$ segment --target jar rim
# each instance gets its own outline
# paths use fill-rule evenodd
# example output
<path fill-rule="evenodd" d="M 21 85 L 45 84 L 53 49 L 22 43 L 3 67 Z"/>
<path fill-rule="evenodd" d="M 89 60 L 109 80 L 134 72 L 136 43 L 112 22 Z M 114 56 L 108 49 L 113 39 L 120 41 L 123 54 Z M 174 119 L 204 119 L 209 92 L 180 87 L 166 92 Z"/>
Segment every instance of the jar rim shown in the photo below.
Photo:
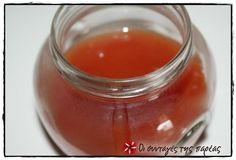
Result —
<path fill-rule="evenodd" d="M 51 53 L 52 53 L 57 69 L 59 66 L 59 71 L 65 78 L 70 80 L 77 85 L 81 85 L 73 80 L 79 78 L 90 83 L 94 82 L 103 84 L 107 83 L 111 84 L 112 83 L 121 84 L 138 83 L 142 81 L 146 81 L 154 83 L 158 79 L 160 79 L 169 71 L 172 66 L 178 67 L 180 64 L 182 69 L 187 62 L 190 56 L 190 52 L 192 44 L 192 36 L 191 29 L 192 27 L 190 18 L 187 11 L 185 7 L 181 5 L 171 5 L 177 11 L 182 13 L 182 19 L 184 16 L 184 24 L 186 29 L 184 34 L 183 41 L 180 48 L 174 57 L 163 66 L 153 71 L 148 73 L 141 76 L 132 77 L 128 78 L 110 78 L 92 75 L 81 70 L 77 68 L 72 65 L 65 59 L 59 46 L 56 40 L 56 22 L 60 17 L 61 12 L 68 6 L 63 5 L 59 7 L 53 19 L 51 27 L 50 40 L 49 39 Z M 119 95 L 116 89 L 113 92 L 111 88 L 113 94 L 103 93 L 98 95 L 106 97 L 115 97 Z M 182 56 L 187 57 L 185 62 L 183 63 L 179 60 Z M 163 81 L 162 84 L 157 86 L 160 87 L 164 85 Z M 78 5 L 82 7 L 81 8 L 87 5 Z M 86 90 L 89 88 L 91 89 L 88 85 Z M 134 97 L 130 95 L 126 97 Z M 66 67 L 66 70 L 63 69 L 63 67 Z M 94 94 L 98 93 L 90 92 Z M 88 5 L 91 6 L 93 5 Z"/>

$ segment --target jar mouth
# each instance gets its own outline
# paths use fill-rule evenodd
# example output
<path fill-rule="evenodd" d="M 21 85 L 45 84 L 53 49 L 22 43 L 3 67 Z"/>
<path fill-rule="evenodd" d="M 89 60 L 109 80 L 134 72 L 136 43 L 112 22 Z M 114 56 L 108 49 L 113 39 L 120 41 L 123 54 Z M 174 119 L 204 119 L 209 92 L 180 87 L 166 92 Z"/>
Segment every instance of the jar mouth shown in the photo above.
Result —
<path fill-rule="evenodd" d="M 75 11 L 65 16 L 65 12 L 69 13 L 68 6 L 60 6 L 55 15 L 51 26 L 51 30 L 49 42 L 51 51 L 55 65 L 61 75 L 65 78 L 70 81 L 78 87 L 83 90 L 99 96 L 117 98 L 117 97 L 128 98 L 133 97 L 144 94 L 149 91 L 162 87 L 175 78 L 183 69 L 188 61 L 191 54 L 192 44 L 192 34 L 191 29 L 192 27 L 190 18 L 184 6 L 178 5 L 167 5 L 173 7 L 179 15 L 183 23 L 184 32 L 183 41 L 178 51 L 174 57 L 168 62 L 163 66 L 149 73 L 139 76 L 128 78 L 110 78 L 102 77 L 90 74 L 79 69 L 75 67 L 67 61 L 67 59 L 63 56 L 59 41 L 57 40 L 61 33 L 59 32 L 58 25 L 62 26 L 64 24 L 58 22 L 64 21 L 74 14 L 75 14 Z M 86 11 L 86 6 L 88 10 L 92 8 L 92 12 L 97 10 L 93 8 L 97 5 L 78 5 L 78 9 Z M 67 28 L 62 30 L 64 31 L 69 29 Z M 134 86 L 131 87 L 131 85 L 136 85 L 136 87 Z M 155 84 L 154 87 L 150 85 Z"/>

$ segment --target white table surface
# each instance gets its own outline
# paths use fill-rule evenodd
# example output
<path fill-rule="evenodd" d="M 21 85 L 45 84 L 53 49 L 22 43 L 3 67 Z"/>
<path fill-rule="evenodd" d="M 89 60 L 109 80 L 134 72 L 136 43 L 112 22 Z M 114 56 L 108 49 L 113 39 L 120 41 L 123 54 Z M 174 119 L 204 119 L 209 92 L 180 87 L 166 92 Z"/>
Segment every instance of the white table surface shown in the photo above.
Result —
<path fill-rule="evenodd" d="M 60 154 L 50 142 L 40 124 L 35 111 L 35 103 L 32 80 L 34 65 L 39 50 L 42 44 L 49 33 L 52 18 L 58 6 L 32 6 L 28 5 L 22 6 L 6 6 L 6 33 L 5 42 L 6 70 L 5 74 L 6 78 L 5 84 L 6 88 L 6 94 L 5 113 L 6 119 L 5 124 L 6 155 L 58 155 Z M 217 85 L 214 102 L 214 112 L 211 123 L 207 130 L 205 139 L 198 144 L 201 145 L 220 145 L 222 146 L 220 155 L 230 155 L 231 131 L 230 123 L 231 119 L 231 102 L 230 97 L 231 93 L 230 74 L 230 50 L 231 44 L 230 39 L 231 33 L 230 26 L 230 6 L 197 6 L 187 6 L 188 11 L 193 22 L 203 34 L 207 41 L 215 59 L 217 74 Z M 199 153 L 195 153 L 192 155 L 199 155 Z"/>

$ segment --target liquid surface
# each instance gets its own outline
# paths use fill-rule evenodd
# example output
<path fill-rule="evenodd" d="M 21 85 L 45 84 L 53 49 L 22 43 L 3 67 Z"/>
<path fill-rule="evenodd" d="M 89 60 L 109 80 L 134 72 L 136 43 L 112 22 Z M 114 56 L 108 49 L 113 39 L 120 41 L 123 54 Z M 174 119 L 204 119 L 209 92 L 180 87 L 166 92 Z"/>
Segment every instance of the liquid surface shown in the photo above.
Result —
<path fill-rule="evenodd" d="M 72 155 L 80 155 L 81 151 L 87 154 L 96 155 L 128 155 L 123 148 L 124 143 L 133 141 L 138 145 L 142 143 L 147 147 L 150 145 L 158 146 L 163 145 L 174 145 L 179 139 L 183 131 L 190 125 L 203 113 L 208 110 L 208 99 L 207 88 L 200 58 L 196 55 L 192 56 L 185 69 L 180 76 L 165 88 L 152 95 L 132 101 L 128 99 L 111 99 L 102 101 L 95 97 L 82 92 L 61 76 L 55 68 L 46 46 L 45 50 L 39 60 L 36 75 L 36 84 L 38 96 L 41 104 L 40 112 L 48 127 L 47 129 L 56 142 L 65 153 Z M 128 37 L 133 40 L 125 41 L 127 33 L 120 33 L 116 32 L 89 38 L 72 47 L 65 55 L 70 63 L 84 71 L 94 75 L 112 78 L 125 78 L 143 75 L 148 73 L 164 65 L 172 59 L 181 45 L 156 33 L 148 32 L 134 30 L 129 32 Z M 162 153 L 156 152 L 139 152 L 137 149 L 134 155 L 159 155 Z M 114 38 L 114 34 L 118 36 L 118 40 Z"/>
<path fill-rule="evenodd" d="M 89 38 L 78 43 L 73 46 L 65 55 L 69 62 L 81 70 L 94 75 L 102 77 L 111 78 L 128 78 L 140 76 L 147 74 L 158 69 L 166 64 L 175 56 L 181 46 L 176 42 L 164 36 L 154 32 L 136 29 L 132 29 L 127 32 L 114 32 L 103 34 Z"/>

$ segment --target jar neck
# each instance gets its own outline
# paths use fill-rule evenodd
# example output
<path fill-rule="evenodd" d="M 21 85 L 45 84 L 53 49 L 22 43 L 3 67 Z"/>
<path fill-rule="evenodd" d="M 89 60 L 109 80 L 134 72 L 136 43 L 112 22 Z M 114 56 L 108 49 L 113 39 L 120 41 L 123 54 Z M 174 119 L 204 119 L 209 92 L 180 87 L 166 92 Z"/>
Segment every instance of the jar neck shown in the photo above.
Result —
<path fill-rule="evenodd" d="M 64 58 L 63 54 L 70 44 L 67 43 L 71 42 L 73 38 L 71 33 L 76 31 L 71 28 L 76 26 L 76 30 L 81 35 L 85 36 L 90 33 L 89 29 L 84 26 L 87 23 L 94 27 L 98 26 L 98 23 L 103 23 L 103 25 L 110 24 L 109 20 L 102 20 L 96 23 L 92 22 L 92 19 L 86 19 L 90 14 L 92 18 L 96 12 L 99 12 L 114 7 L 121 7 L 119 15 L 113 11 L 109 16 L 113 17 L 113 21 L 118 21 L 123 12 L 127 15 L 127 11 L 131 10 L 130 7 L 135 10 L 135 6 L 127 5 L 129 6 L 90 5 L 74 5 L 70 6 L 63 6 L 58 9 L 52 23 L 49 44 L 50 42 L 50 48 L 54 63 L 61 76 L 83 91 L 98 96 L 112 98 L 129 98 L 144 95 L 162 88 L 175 79 L 180 75 L 186 66 L 191 55 L 192 47 L 192 43 L 191 22 L 188 14 L 186 10 L 183 6 L 175 5 L 169 5 L 165 6 L 161 5 L 152 5 L 136 6 L 137 8 L 142 9 L 153 14 L 156 14 L 163 18 L 173 23 L 177 32 L 170 34 L 179 35 L 180 39 L 181 47 L 175 57 L 162 67 L 154 71 L 143 76 L 125 79 L 111 79 L 88 74 L 79 69 L 74 67 Z M 154 27 L 156 22 L 148 21 Z M 144 21 L 147 17 L 141 17 L 140 20 Z M 132 19 L 132 15 L 128 17 Z M 152 26 L 151 29 L 156 30 Z M 128 10 L 124 7 L 129 7 Z M 136 21 L 137 17 L 135 17 Z"/>

